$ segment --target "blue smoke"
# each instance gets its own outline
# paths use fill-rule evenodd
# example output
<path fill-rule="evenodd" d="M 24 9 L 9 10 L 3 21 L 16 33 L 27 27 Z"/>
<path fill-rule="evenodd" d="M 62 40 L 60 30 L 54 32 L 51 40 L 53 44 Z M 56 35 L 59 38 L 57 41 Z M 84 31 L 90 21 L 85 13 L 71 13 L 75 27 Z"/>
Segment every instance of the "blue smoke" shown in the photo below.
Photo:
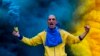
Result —
<path fill-rule="evenodd" d="M 73 25 L 71 24 L 73 24 L 72 20 L 73 20 L 72 16 L 74 11 L 77 4 L 76 2 L 78 1 L 74 0 L 62 0 L 64 1 L 60 0 L 23 0 L 25 1 L 21 0 L 3 0 L 3 5 L 7 5 L 5 6 L 8 7 L 8 15 L 10 24 L 19 26 L 19 28 L 23 35 L 24 34 L 26 36 L 31 37 L 35 35 L 43 30 L 45 30 L 47 27 L 47 19 L 49 14 L 54 14 L 56 17 L 61 27 L 62 28 L 66 30 L 67 30 L 71 29 Z"/>
<path fill-rule="evenodd" d="M 64 1 L 60 0 L 25 0 L 24 2 L 20 1 L 19 3 L 21 8 L 21 16 L 20 14 L 21 18 L 20 20 L 21 20 L 20 26 L 21 25 L 22 26 L 25 32 L 24 32 L 23 34 L 30 37 L 35 35 L 39 32 L 47 28 L 47 19 L 49 14 L 53 14 L 56 15 L 58 21 L 61 26 L 61 28 L 68 30 L 72 28 L 73 24 L 72 26 L 73 22 L 71 21 L 73 20 L 72 16 L 77 4 L 78 3 L 74 3 L 78 1 L 74 0 L 62 0 Z M 27 32 L 29 33 L 27 34 L 25 34 L 26 31 Z M 29 3 L 31 4 L 26 4 Z M 21 31 L 23 32 L 23 30 Z"/>
<path fill-rule="evenodd" d="M 48 15 L 53 14 L 55 15 L 57 19 L 60 26 L 62 28 L 69 31 L 74 31 L 72 30 L 73 28 L 73 16 L 72 18 L 73 13 L 77 6 L 77 0 L 0 0 L 0 27 L 8 26 L 4 28 L 7 28 L 10 32 L 11 33 L 12 30 L 13 32 L 13 29 L 12 29 L 14 26 L 18 26 L 19 28 L 20 33 L 25 36 L 28 37 L 32 37 L 39 33 L 40 32 L 44 30 L 48 27 L 47 24 Z M 27 53 L 28 55 L 29 56 L 37 55 L 36 56 L 39 54 L 35 54 L 36 50 L 32 50 L 28 48 L 31 48 L 29 47 L 25 50 L 26 52 L 29 51 L 33 53 L 30 53 L 30 55 Z M 0 29 L 0 34 L 1 36 L 3 32 L 4 32 L 8 33 L 6 31 L 2 31 L 6 29 L 1 30 L 3 29 Z M 40 51 L 38 52 L 42 54 L 42 52 Z M 16 56 L 16 54 L 12 54 L 10 55 L 14 55 Z M 23 46 L 22 46 L 24 50 L 25 45 L 24 48 Z M 35 48 L 33 47 L 33 49 L 37 49 Z M 25 53 L 21 53 L 24 54 L 25 54 Z M 11 31 L 9 30 L 11 29 Z"/>

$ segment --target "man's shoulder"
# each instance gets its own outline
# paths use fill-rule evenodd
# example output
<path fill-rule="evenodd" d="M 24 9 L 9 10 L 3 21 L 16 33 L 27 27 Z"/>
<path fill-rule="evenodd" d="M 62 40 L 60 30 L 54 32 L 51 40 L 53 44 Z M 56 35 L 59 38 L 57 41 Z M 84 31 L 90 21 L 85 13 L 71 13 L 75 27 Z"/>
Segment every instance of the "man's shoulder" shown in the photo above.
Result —
<path fill-rule="evenodd" d="M 63 29 L 59 29 L 59 31 L 66 32 L 67 32 L 67 31 Z"/>
<path fill-rule="evenodd" d="M 59 29 L 60 33 L 69 33 L 67 31 L 63 29 Z"/>
<path fill-rule="evenodd" d="M 63 29 L 60 29 L 60 33 L 68 35 L 73 35 L 71 33 Z"/>
<path fill-rule="evenodd" d="M 43 35 L 47 32 L 44 30 L 40 32 L 39 35 Z"/>

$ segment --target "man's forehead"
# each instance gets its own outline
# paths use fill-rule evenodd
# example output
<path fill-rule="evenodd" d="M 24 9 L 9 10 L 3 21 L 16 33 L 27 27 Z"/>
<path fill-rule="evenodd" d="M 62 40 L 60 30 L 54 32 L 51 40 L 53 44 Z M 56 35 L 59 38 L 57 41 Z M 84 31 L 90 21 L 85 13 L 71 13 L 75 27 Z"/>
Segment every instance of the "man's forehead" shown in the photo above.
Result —
<path fill-rule="evenodd" d="M 49 15 L 49 18 L 55 18 L 56 19 L 55 15 Z"/>

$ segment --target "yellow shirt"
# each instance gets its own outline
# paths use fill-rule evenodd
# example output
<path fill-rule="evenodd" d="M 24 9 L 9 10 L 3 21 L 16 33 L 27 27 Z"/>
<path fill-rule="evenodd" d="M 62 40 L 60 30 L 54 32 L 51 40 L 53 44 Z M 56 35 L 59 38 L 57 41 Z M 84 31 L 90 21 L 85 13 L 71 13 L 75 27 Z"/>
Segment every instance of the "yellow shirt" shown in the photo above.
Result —
<path fill-rule="evenodd" d="M 69 33 L 61 29 L 59 29 L 62 39 L 62 43 L 57 46 L 53 47 L 51 47 L 45 46 L 46 32 L 47 31 L 44 31 L 40 33 L 36 36 L 29 39 L 30 38 L 23 37 L 22 41 L 27 44 L 31 46 L 35 46 L 39 44 L 43 44 L 45 49 L 45 55 L 43 56 L 67 56 L 67 54 L 65 52 L 65 45 L 67 44 L 71 44 L 78 43 L 80 41 L 78 37 L 76 37 Z"/>

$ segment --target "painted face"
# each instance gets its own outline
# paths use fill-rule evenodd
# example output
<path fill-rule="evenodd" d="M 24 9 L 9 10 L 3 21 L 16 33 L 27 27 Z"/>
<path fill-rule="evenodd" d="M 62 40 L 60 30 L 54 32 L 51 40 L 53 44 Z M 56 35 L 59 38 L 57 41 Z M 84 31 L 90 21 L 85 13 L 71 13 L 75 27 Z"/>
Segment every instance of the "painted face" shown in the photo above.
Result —
<path fill-rule="evenodd" d="M 56 26 L 56 22 L 57 24 L 56 19 L 54 15 L 49 15 L 48 20 L 48 27 L 51 28 L 55 28 Z"/>

